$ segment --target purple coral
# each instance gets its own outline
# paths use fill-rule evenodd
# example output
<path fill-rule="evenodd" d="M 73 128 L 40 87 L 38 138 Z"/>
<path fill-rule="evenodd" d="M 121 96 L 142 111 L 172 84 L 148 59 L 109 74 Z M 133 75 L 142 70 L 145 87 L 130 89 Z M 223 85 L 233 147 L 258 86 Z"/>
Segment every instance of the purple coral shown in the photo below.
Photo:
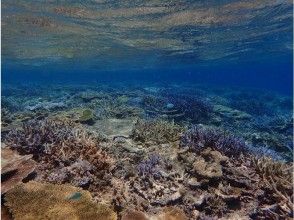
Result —
<path fill-rule="evenodd" d="M 243 153 L 247 153 L 249 149 L 244 140 L 233 135 L 225 132 L 219 129 L 205 127 L 198 125 L 196 125 L 183 134 L 180 144 L 181 147 L 188 147 L 193 150 L 197 152 L 201 151 L 206 148 L 210 147 L 215 150 L 217 150 L 229 156 L 237 156 Z"/>
<path fill-rule="evenodd" d="M 140 176 L 153 176 L 154 178 L 158 178 L 161 176 L 157 167 L 157 165 L 159 165 L 161 161 L 161 159 L 158 155 L 154 154 L 150 156 L 149 157 L 148 159 L 141 162 L 137 167 L 138 172 Z"/>
<path fill-rule="evenodd" d="M 31 120 L 24 123 L 21 130 L 16 129 L 9 132 L 5 137 L 5 142 L 11 147 L 18 150 L 22 153 L 29 154 L 35 154 L 43 152 L 50 149 L 46 149 L 46 145 L 47 146 L 59 143 L 69 138 L 72 134 L 71 130 L 63 123 L 57 120 L 52 120 L 46 119 L 48 120 Z"/>

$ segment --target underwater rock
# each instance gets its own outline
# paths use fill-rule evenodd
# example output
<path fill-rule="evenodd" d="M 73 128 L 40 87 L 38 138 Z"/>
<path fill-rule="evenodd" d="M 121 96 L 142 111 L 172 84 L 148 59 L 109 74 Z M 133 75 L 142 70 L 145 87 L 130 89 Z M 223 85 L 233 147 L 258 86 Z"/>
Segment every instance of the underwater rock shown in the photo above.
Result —
<path fill-rule="evenodd" d="M 5 147 L 6 148 L 1 148 L 1 194 L 5 193 L 9 190 L 14 187 L 24 179 L 30 174 L 34 172 L 36 166 L 36 162 L 31 159 L 33 155 L 27 155 L 23 156 L 19 155 L 16 151 L 13 151 Z"/>
<path fill-rule="evenodd" d="M 117 218 L 116 213 L 105 205 L 96 203 L 92 201 L 92 198 L 89 192 L 69 185 L 64 185 L 44 184 L 32 181 L 25 184 L 23 183 L 10 190 L 5 196 L 5 204 L 9 209 L 15 220 L 44 219 L 82 219 L 95 220 L 99 219 L 104 220 L 116 220 Z M 78 193 L 80 195 L 74 199 L 69 199 Z"/>
<path fill-rule="evenodd" d="M 95 123 L 94 119 L 94 115 L 92 111 L 90 109 L 86 109 L 81 113 L 83 114 L 79 117 L 78 121 L 81 123 L 87 124 L 91 125 Z"/>

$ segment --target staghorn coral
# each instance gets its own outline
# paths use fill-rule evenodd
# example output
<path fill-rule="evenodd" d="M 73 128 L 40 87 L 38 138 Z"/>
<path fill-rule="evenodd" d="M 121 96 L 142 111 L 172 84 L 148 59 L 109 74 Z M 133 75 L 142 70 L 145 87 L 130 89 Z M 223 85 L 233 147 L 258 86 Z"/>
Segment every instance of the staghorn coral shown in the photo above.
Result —
<path fill-rule="evenodd" d="M 24 179 L 30 174 L 34 172 L 36 165 L 35 161 L 32 160 L 32 155 L 27 155 L 23 156 L 19 155 L 16 151 L 13 151 L 7 148 L 2 148 L 1 151 L 1 193 L 3 194 L 5 193 L 19 183 Z"/>
<path fill-rule="evenodd" d="M 249 148 L 243 139 L 236 137 L 231 134 L 227 133 L 224 131 L 218 129 L 196 125 L 184 133 L 181 138 L 180 147 L 187 147 L 192 150 L 196 152 L 201 152 L 204 148 L 210 147 L 214 150 L 219 151 L 227 156 L 238 156 L 243 153 L 249 153 Z"/>
<path fill-rule="evenodd" d="M 110 169 L 113 161 L 100 147 L 94 135 L 79 127 L 70 121 L 66 121 L 56 118 L 50 119 L 48 118 L 41 121 L 34 120 L 24 123 L 22 130 L 13 130 L 6 136 L 5 140 L 8 146 L 24 154 L 34 154 L 34 159 L 39 162 L 38 170 L 39 170 L 41 179 L 49 180 L 53 182 L 68 182 L 77 181 L 76 185 L 81 185 L 77 182 L 86 182 L 85 177 L 86 173 L 91 173 L 89 183 L 90 184 L 98 185 L 103 183 L 103 178 Z M 86 166 L 82 166 L 78 169 L 75 163 L 82 165 L 80 161 Z M 88 167 L 84 164 L 90 164 Z M 70 178 L 67 178 L 70 172 Z"/>
<path fill-rule="evenodd" d="M 265 190 L 265 197 L 263 200 L 263 207 L 259 207 L 258 212 L 261 212 L 262 214 L 271 218 L 274 218 L 278 216 L 282 216 L 286 218 L 293 217 L 293 206 L 294 208 L 293 199 L 293 164 L 276 161 L 270 158 L 264 157 L 260 158 L 252 158 L 253 166 L 260 177 L 259 185 L 261 189 Z"/>
<path fill-rule="evenodd" d="M 116 220 L 117 218 L 115 213 L 105 205 L 94 203 L 89 192 L 69 185 L 64 185 L 44 184 L 32 181 L 25 184 L 21 184 L 8 192 L 5 197 L 5 204 L 9 209 L 15 220 L 45 219 L 60 220 L 68 219 L 75 220 L 83 219 L 94 220 L 98 219 L 103 220 Z"/>
<path fill-rule="evenodd" d="M 183 128 L 175 123 L 161 120 L 147 121 L 138 120 L 134 126 L 131 136 L 133 140 L 140 142 L 151 142 L 159 144 L 160 143 L 164 143 L 177 141 L 180 137 L 180 135 L 183 130 Z"/>

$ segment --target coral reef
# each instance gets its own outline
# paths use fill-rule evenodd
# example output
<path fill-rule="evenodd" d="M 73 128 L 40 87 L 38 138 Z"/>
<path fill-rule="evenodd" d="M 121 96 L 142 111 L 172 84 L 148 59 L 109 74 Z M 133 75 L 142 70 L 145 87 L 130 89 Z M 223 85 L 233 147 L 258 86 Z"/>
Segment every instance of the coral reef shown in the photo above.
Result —
<path fill-rule="evenodd" d="M 27 155 L 23 156 L 19 155 L 16 151 L 13 151 L 8 148 L 4 147 L 5 148 L 1 148 L 1 194 L 5 193 L 19 183 L 24 179 L 30 174 L 34 172 L 36 166 L 36 162 L 31 159 L 33 155 Z"/>
<path fill-rule="evenodd" d="M 76 181 L 76 185 L 90 183 L 98 187 L 99 184 L 106 185 L 106 183 L 103 183 L 103 178 L 111 168 L 112 160 L 99 146 L 94 136 L 86 131 L 82 127 L 78 127 L 70 121 L 66 121 L 56 118 L 52 119 L 47 119 L 40 121 L 34 120 L 24 123 L 22 130 L 14 130 L 7 134 L 5 140 L 8 146 L 24 154 L 33 154 L 35 160 L 39 162 L 38 170 L 39 172 L 39 178 L 42 179 L 54 182 L 71 182 Z M 92 173 L 88 177 L 84 176 L 88 173 Z"/>
<path fill-rule="evenodd" d="M 152 219 L 156 220 L 211 219 L 293 219 L 293 183 L 292 163 L 285 161 L 292 160 L 292 126 L 293 120 L 288 101 L 280 96 L 266 96 L 256 93 L 244 95 L 243 100 L 250 99 L 266 102 L 266 107 L 274 111 L 274 115 L 260 112 L 248 114 L 249 110 L 233 108 L 231 104 L 234 90 L 201 86 L 156 85 L 145 89 L 137 85 L 130 86 L 100 84 L 96 82 L 92 85 L 63 86 L 40 86 L 30 91 L 30 87 L 9 88 L 5 93 L 4 107 L 2 113 L 4 123 L 1 132 L 5 146 L 2 151 L 2 191 L 6 194 L 13 192 L 14 203 L 9 207 L 15 217 L 19 209 L 15 208 L 16 198 L 25 193 L 24 199 L 30 199 L 34 208 L 36 203 L 30 196 L 37 197 L 41 210 L 28 212 L 35 220 L 44 215 L 56 215 L 53 219 L 63 218 L 63 214 L 70 212 L 66 219 L 79 219 L 82 213 L 72 214 L 71 210 L 76 209 L 75 204 L 90 194 L 96 202 L 112 205 L 119 219 Z M 40 108 L 32 111 L 24 110 L 26 106 L 61 102 L 63 99 L 66 104 L 66 108 Z M 46 187 L 60 194 L 57 200 L 53 191 L 50 203 L 53 211 L 44 208 L 49 192 L 43 193 Z M 93 125 L 79 121 L 85 111 L 96 118 Z M 77 188 L 64 195 L 68 188 L 73 186 L 88 189 L 89 193 Z M 26 182 L 33 178 L 39 183 L 31 182 L 14 187 L 15 183 Z M 100 204 L 92 202 L 88 207 L 93 211 Z M 38 197 L 35 192 L 41 193 L 45 200 Z M 61 211 L 60 201 L 64 204 L 64 199 L 66 204 Z M 47 183 L 55 183 L 60 185 L 52 185 Z"/>
<path fill-rule="evenodd" d="M 165 121 L 161 120 L 146 121 L 138 120 L 134 126 L 131 136 L 135 141 L 142 142 L 142 143 L 147 142 L 153 142 L 158 144 L 160 143 L 164 143 L 176 141 L 180 138 L 180 134 L 184 129 L 180 126 L 172 122 Z"/>
<path fill-rule="evenodd" d="M 80 189 L 69 185 L 64 185 L 44 184 L 32 181 L 25 184 L 21 184 L 8 192 L 5 197 L 5 204 L 12 213 L 15 220 L 44 219 L 85 219 L 94 220 L 98 219 L 105 220 L 116 220 L 117 218 L 115 213 L 105 205 L 94 203 L 89 192 Z M 72 196 L 77 194 L 80 196 Z"/>

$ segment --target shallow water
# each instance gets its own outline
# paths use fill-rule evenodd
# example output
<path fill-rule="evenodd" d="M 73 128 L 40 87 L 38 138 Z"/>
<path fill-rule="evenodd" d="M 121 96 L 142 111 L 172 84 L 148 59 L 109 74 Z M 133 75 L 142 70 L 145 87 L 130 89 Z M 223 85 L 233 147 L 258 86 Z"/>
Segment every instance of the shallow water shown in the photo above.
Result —
<path fill-rule="evenodd" d="M 292 162 L 293 146 L 293 105 L 292 2 L 279 0 L 243 1 L 141 1 L 47 1 L 3 0 L 2 5 L 2 57 L 1 134 L 6 168 L 25 169 L 17 182 L 3 181 L 5 192 L 19 182 L 31 180 L 43 183 L 63 184 L 67 183 L 88 190 L 95 201 L 107 204 L 119 218 L 129 219 L 144 212 L 148 218 L 169 219 L 177 213 L 178 219 L 290 219 L 293 215 Z M 6 207 L 15 215 L 19 214 L 17 200 L 13 203 L 8 194 Z M 70 198 L 74 194 L 76 200 L 84 199 L 84 193 L 71 191 L 63 199 Z M 32 219 L 40 218 L 33 207 L 26 215 Z M 5 151 L 10 148 L 17 156 Z M 27 166 L 19 166 L 24 159 Z M 53 213 L 45 209 L 47 217 Z M 29 158 L 21 155 L 33 155 Z"/>

